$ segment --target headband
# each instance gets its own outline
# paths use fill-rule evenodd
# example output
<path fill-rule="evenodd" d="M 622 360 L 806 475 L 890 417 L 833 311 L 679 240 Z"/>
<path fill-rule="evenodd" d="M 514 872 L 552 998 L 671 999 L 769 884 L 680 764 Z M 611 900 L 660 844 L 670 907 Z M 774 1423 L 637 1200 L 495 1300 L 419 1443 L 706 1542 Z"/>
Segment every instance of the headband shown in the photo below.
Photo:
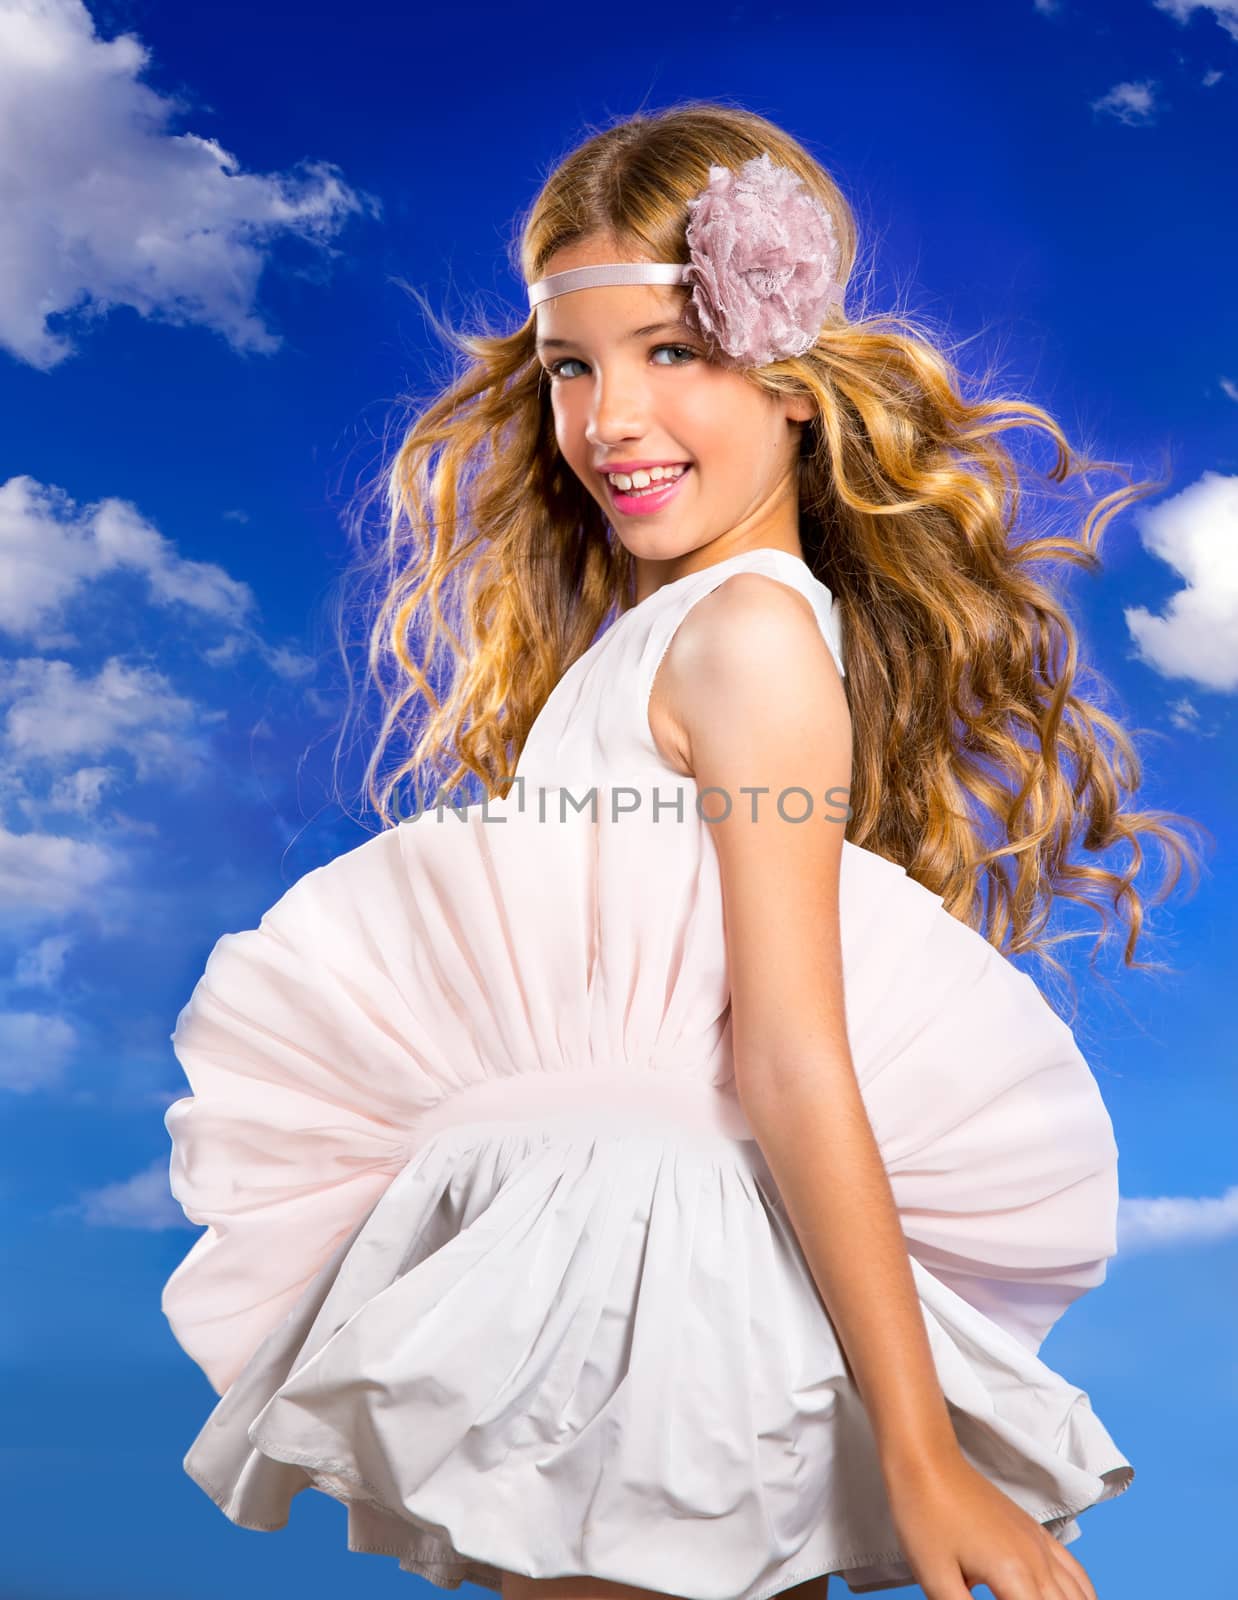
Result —
<path fill-rule="evenodd" d="M 843 288 L 839 279 L 840 251 L 832 216 L 794 172 L 774 164 L 765 151 L 736 170 L 711 164 L 707 186 L 687 202 L 689 217 L 685 236 L 690 258 L 687 263 L 619 262 L 578 267 L 546 276 L 527 287 L 530 309 L 562 294 L 594 287 L 639 284 L 687 285 L 691 287 L 684 318 L 738 366 L 761 366 L 811 349 L 830 310 L 843 304 Z"/>

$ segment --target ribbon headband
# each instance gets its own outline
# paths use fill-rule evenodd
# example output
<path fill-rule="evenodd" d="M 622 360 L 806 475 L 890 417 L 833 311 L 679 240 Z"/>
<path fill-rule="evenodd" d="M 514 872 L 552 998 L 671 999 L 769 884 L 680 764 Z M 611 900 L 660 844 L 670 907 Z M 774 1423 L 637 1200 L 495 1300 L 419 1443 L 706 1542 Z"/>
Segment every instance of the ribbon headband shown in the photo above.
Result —
<path fill-rule="evenodd" d="M 796 173 L 773 163 L 767 151 L 735 170 L 711 164 L 707 186 L 687 202 L 689 217 L 685 236 L 690 258 L 687 263 L 621 262 L 584 266 L 545 276 L 527 287 L 530 309 L 560 295 L 592 287 L 638 284 L 689 285 L 692 293 L 683 313 L 689 324 L 739 366 L 759 366 L 804 353 L 815 344 L 826 318 L 843 303 L 839 246 L 832 216 Z"/>
<path fill-rule="evenodd" d="M 585 266 L 549 275 L 530 286 L 528 290 L 530 309 L 534 309 L 544 301 L 563 294 L 590 287 L 641 284 L 683 284 L 689 269 L 686 264 L 666 263 L 638 263 L 628 262 Z"/>

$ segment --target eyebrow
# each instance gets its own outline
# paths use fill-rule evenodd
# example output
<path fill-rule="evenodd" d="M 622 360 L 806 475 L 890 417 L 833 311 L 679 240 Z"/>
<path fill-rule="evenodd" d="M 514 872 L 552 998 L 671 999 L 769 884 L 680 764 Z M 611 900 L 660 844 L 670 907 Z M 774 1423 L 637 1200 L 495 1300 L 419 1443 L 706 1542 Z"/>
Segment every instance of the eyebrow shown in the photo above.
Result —
<path fill-rule="evenodd" d="M 690 325 L 682 319 L 677 319 L 643 326 L 632 330 L 624 337 L 628 340 L 636 340 L 662 331 L 673 330 L 694 333 Z M 537 349 L 564 348 L 580 342 L 573 340 L 545 338 L 537 338 L 536 343 Z"/>

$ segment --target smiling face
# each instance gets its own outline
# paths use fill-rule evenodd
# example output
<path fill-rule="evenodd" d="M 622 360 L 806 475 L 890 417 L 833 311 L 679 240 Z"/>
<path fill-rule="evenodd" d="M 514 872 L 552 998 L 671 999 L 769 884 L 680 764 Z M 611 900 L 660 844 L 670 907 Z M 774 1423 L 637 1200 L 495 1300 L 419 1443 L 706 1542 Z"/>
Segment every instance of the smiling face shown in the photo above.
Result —
<path fill-rule="evenodd" d="M 681 319 L 689 291 L 678 286 L 624 285 L 580 289 L 542 302 L 536 310 L 539 359 L 547 372 L 557 444 L 565 461 L 602 509 L 617 537 L 637 561 L 637 601 L 660 583 L 752 547 L 775 546 L 799 555 L 797 461 L 801 424 L 814 414 L 812 397 L 769 395 L 736 370 L 711 361 L 706 343 Z M 631 462 L 687 464 L 688 469 L 674 488 L 642 496 L 615 492 L 603 469 Z M 545 274 L 624 259 L 613 243 L 595 241 L 560 250 L 546 263 Z M 657 562 L 675 564 L 658 572 Z"/>

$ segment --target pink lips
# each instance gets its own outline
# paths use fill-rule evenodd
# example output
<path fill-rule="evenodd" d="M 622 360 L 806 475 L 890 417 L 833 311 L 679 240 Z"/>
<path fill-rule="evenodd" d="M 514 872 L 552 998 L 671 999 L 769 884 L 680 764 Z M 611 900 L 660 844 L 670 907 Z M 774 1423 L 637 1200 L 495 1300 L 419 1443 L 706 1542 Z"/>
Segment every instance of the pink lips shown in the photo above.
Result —
<path fill-rule="evenodd" d="M 605 479 L 613 504 L 617 510 L 626 515 L 649 514 L 660 510 L 672 500 L 690 474 L 692 467 L 687 465 L 682 473 L 663 488 L 647 494 L 633 495 L 617 489 L 610 482 L 609 477 Z M 616 471 L 629 469 L 616 466 L 607 470 Z"/>

